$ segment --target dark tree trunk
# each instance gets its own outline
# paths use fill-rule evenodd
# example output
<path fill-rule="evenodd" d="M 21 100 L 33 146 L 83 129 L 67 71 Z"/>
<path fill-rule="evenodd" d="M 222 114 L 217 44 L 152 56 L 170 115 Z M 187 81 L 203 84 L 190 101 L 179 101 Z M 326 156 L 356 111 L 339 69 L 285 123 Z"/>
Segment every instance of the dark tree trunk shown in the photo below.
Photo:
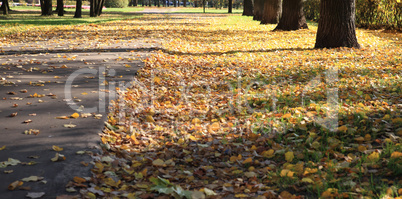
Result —
<path fill-rule="evenodd" d="M 101 15 L 102 14 L 102 10 L 104 2 L 104 0 L 90 0 L 90 17 L 96 17 Z"/>
<path fill-rule="evenodd" d="M 183 7 L 187 7 L 186 4 L 187 4 L 187 0 L 183 0 Z"/>
<path fill-rule="evenodd" d="M 40 0 L 41 6 L 41 15 L 44 16 L 51 16 L 53 14 L 52 11 L 52 0 Z"/>
<path fill-rule="evenodd" d="M 137 6 L 137 0 L 130 0 L 129 5 L 130 6 Z"/>
<path fill-rule="evenodd" d="M 2 0 L 2 3 L 1 8 L 3 11 L 3 15 L 8 15 L 9 9 L 10 11 L 9 4 L 8 0 Z"/>
<path fill-rule="evenodd" d="M 75 13 L 74 18 L 82 18 L 82 0 L 76 0 L 76 9 Z"/>
<path fill-rule="evenodd" d="M 282 0 L 265 0 L 263 12 L 262 17 L 261 24 L 274 24 L 278 23 L 281 16 L 282 10 Z"/>
<path fill-rule="evenodd" d="M 303 0 L 283 0 L 282 9 L 282 16 L 275 30 L 282 30 L 289 31 L 291 30 L 306 29 L 308 28 L 304 14 L 303 9 Z"/>
<path fill-rule="evenodd" d="M 232 13 L 233 1 L 234 0 L 228 0 L 228 13 Z"/>
<path fill-rule="evenodd" d="M 177 1 L 175 0 L 173 0 L 173 3 L 174 7 L 177 7 Z"/>
<path fill-rule="evenodd" d="M 355 26 L 355 0 L 321 0 L 320 11 L 320 18 L 319 20 L 316 38 L 315 48 L 326 48 L 347 47 L 360 48 L 359 44 L 356 37 Z"/>
<path fill-rule="evenodd" d="M 251 0 L 244 0 L 244 4 L 243 13 L 242 15 L 245 16 L 253 16 L 253 1 Z"/>
<path fill-rule="evenodd" d="M 64 16 L 64 4 L 63 0 L 57 0 L 57 8 L 58 16 Z"/>
<path fill-rule="evenodd" d="M 253 20 L 261 21 L 262 20 L 264 5 L 265 0 L 254 0 L 254 15 Z"/>

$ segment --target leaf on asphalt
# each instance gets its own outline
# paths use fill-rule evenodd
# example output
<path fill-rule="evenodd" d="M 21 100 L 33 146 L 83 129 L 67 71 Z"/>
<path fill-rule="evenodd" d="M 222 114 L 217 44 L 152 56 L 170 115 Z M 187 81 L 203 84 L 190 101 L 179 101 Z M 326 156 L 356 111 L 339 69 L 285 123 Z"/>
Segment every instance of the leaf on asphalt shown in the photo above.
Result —
<path fill-rule="evenodd" d="M 18 187 L 23 185 L 23 182 L 18 180 L 16 181 L 15 181 L 8 185 L 8 190 L 14 190 Z"/>
<path fill-rule="evenodd" d="M 70 116 L 70 117 L 75 119 L 79 117 L 80 116 L 79 113 L 75 113 Z"/>
<path fill-rule="evenodd" d="M 63 126 L 67 128 L 72 128 L 76 127 L 76 125 L 71 123 L 69 124 L 64 124 Z"/>
<path fill-rule="evenodd" d="M 54 151 L 59 151 L 57 152 L 61 151 L 65 150 L 61 147 L 59 147 L 55 145 L 53 145 L 52 148 Z"/>
<path fill-rule="evenodd" d="M 34 199 L 40 198 L 44 196 L 45 194 L 45 192 L 28 192 L 28 195 L 27 193 L 26 197 Z"/>
<path fill-rule="evenodd" d="M 51 158 L 52 163 L 53 162 L 64 161 L 66 158 L 64 155 L 57 153 L 56 152 L 55 157 Z"/>
<path fill-rule="evenodd" d="M 6 145 L 5 145 L 1 147 L 0 146 L 0 151 L 4 150 L 6 147 Z"/>
<path fill-rule="evenodd" d="M 67 116 L 57 116 L 56 119 L 69 119 L 69 117 Z"/>
<path fill-rule="evenodd" d="M 31 176 L 26 178 L 21 179 L 22 181 L 27 182 L 34 182 L 39 181 L 45 179 L 43 177 L 35 176 Z"/>

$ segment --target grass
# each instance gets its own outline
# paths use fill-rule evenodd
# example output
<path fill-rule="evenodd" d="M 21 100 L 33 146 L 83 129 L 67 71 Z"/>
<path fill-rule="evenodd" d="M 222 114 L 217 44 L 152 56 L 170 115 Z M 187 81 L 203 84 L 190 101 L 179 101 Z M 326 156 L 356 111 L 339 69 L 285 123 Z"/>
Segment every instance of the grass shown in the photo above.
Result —
<path fill-rule="evenodd" d="M 55 13 L 51 16 L 40 16 L 40 9 L 36 8 L 29 10 L 23 9 L 13 9 L 8 16 L 4 16 L 0 15 L 0 25 L 11 26 L 24 24 L 25 25 L 41 26 L 52 25 L 73 25 L 93 23 L 103 23 L 112 21 L 128 19 L 137 18 L 142 16 L 142 14 L 128 14 L 129 10 L 134 10 L 132 9 L 125 9 L 125 12 L 106 11 L 99 17 L 89 17 L 89 10 L 82 10 L 82 18 L 74 18 L 74 9 L 66 9 L 66 13 L 61 17 Z"/>
<path fill-rule="evenodd" d="M 203 8 L 185 8 L 179 7 L 181 8 L 174 8 L 178 10 L 172 11 L 172 13 L 203 13 Z M 213 8 L 206 8 L 205 11 L 205 13 L 216 14 L 228 14 L 228 9 L 226 8 L 219 9 Z M 232 12 L 232 14 L 240 14 L 244 11 L 240 9 L 233 9 Z"/>

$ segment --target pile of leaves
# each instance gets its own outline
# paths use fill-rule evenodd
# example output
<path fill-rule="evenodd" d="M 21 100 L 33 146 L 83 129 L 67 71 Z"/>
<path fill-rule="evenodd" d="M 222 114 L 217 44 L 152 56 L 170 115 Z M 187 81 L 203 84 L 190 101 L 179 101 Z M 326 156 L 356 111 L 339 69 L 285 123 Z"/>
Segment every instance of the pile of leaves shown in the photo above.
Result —
<path fill-rule="evenodd" d="M 402 149 L 401 145 L 402 127 L 402 34 L 375 31 L 357 30 L 357 37 L 363 48 L 359 50 L 353 49 L 313 49 L 317 27 L 312 23 L 309 30 L 285 32 L 272 32 L 274 25 L 260 25 L 249 17 L 212 15 L 189 16 L 185 15 L 153 15 L 138 19 L 101 24 L 96 27 L 82 26 L 84 39 L 92 39 L 102 45 L 102 41 L 137 38 L 141 37 L 162 44 L 161 50 L 145 60 L 145 66 L 129 87 L 118 89 L 120 95 L 113 105 L 101 137 L 101 143 L 104 154 L 95 157 L 92 180 L 76 180 L 71 186 L 81 187 L 81 194 L 89 198 L 111 198 L 115 197 L 140 198 L 170 197 L 181 198 L 306 198 L 357 198 L 363 196 L 374 198 L 386 196 L 402 196 Z M 24 32 L 28 36 L 36 33 Z M 63 38 L 69 35 L 58 35 Z"/>

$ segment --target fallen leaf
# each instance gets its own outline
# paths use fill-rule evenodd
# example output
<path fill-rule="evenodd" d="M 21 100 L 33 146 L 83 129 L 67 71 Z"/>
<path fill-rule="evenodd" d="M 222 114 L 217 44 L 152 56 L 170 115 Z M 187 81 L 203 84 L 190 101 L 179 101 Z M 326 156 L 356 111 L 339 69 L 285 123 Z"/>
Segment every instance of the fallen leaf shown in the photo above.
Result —
<path fill-rule="evenodd" d="M 28 195 L 27 193 L 26 197 L 34 199 L 43 197 L 45 194 L 45 192 L 28 192 Z"/>
<path fill-rule="evenodd" d="M 56 152 L 55 157 L 51 158 L 51 161 L 56 162 L 60 161 L 64 161 L 66 159 L 64 155 L 57 153 Z"/>
<path fill-rule="evenodd" d="M 285 160 L 288 162 L 292 162 L 292 161 L 294 158 L 294 153 L 291 151 L 287 152 L 285 154 Z"/>
<path fill-rule="evenodd" d="M 69 123 L 71 124 L 64 124 L 63 126 L 67 128 L 72 128 L 76 127 L 76 125 L 74 124 Z"/>
<path fill-rule="evenodd" d="M 43 177 L 35 176 L 29 176 L 31 177 L 23 178 L 22 181 L 27 182 L 34 182 L 38 181 L 43 180 Z"/>
<path fill-rule="evenodd" d="M 16 181 L 15 181 L 8 185 L 8 190 L 15 190 L 15 188 L 16 188 L 23 185 L 23 182 L 18 180 Z"/>
<path fill-rule="evenodd" d="M 57 152 L 62 151 L 63 151 L 63 148 L 59 147 L 55 145 L 53 145 L 52 148 L 54 151 L 59 151 Z"/>
<path fill-rule="evenodd" d="M 70 117 L 75 119 L 79 117 L 79 114 L 77 113 L 75 113 L 70 116 Z"/>

